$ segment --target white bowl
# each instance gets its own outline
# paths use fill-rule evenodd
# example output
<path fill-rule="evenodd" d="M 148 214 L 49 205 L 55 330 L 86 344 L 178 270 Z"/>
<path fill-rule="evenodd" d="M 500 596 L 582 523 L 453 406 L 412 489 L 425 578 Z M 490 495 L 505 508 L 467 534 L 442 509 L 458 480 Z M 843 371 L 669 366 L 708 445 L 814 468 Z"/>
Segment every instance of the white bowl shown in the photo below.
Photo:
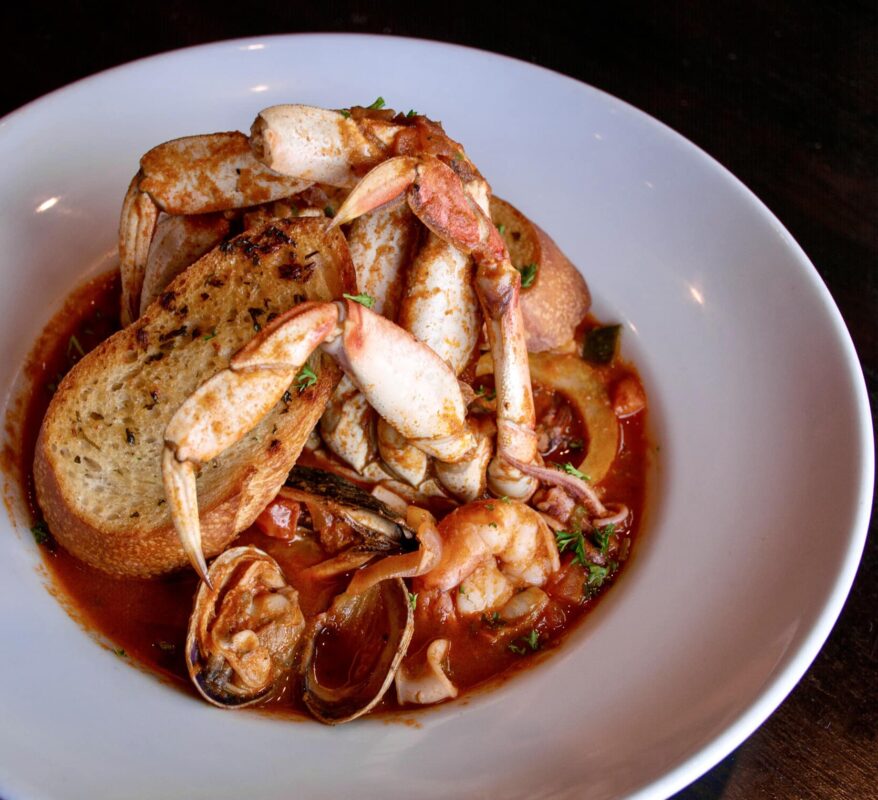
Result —
<path fill-rule="evenodd" d="M 865 538 L 873 476 L 870 421 L 862 374 L 842 319 L 812 265 L 781 225 L 747 189 L 703 153 L 649 117 L 581 83 L 521 62 L 448 45 L 378 37 L 313 35 L 226 42 L 140 61 L 74 84 L 0 121 L 0 308 L 0 385 L 8 392 L 36 335 L 72 287 L 112 265 L 120 201 L 141 153 L 160 141 L 191 133 L 247 128 L 260 107 L 288 100 L 338 108 L 381 96 L 397 109 L 415 108 L 443 121 L 501 194 L 546 228 L 589 279 L 599 317 L 625 323 L 625 352 L 638 363 L 649 393 L 658 464 L 644 534 L 624 575 L 559 654 L 496 691 L 418 717 L 419 727 L 368 721 L 333 729 L 216 710 L 140 672 L 94 643 L 46 590 L 15 486 L 5 492 L 18 527 L 3 521 L 0 539 L 0 686 L 0 793 L 4 797 L 291 797 L 381 796 L 658 797 L 679 789 L 725 756 L 765 719 L 800 678 L 829 633 L 852 581 Z"/>

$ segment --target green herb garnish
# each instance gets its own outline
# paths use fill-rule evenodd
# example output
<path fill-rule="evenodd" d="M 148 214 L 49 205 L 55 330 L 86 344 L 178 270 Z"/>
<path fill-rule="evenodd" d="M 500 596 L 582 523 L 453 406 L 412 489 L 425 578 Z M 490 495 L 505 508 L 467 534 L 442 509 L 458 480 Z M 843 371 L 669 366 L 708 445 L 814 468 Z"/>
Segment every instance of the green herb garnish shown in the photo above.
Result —
<path fill-rule="evenodd" d="M 611 523 L 594 531 L 594 538 L 597 545 L 600 549 L 602 554 L 606 554 L 608 550 L 610 538 L 615 534 L 615 525 Z"/>
<path fill-rule="evenodd" d="M 593 328 L 587 333 L 583 349 L 583 356 L 585 360 L 595 364 L 602 365 L 610 364 L 616 356 L 621 334 L 621 324 Z"/>
<path fill-rule="evenodd" d="M 533 628 L 528 635 L 520 638 L 517 641 L 525 643 L 521 645 L 517 645 L 513 642 L 507 646 L 510 651 L 518 655 L 524 655 L 529 647 L 532 652 L 540 649 L 539 635 Z"/>
<path fill-rule="evenodd" d="M 571 463 L 566 461 L 561 467 L 566 473 L 572 475 L 585 481 L 589 481 L 590 477 L 582 472 Z"/>
<path fill-rule="evenodd" d="M 70 353 L 71 349 L 75 349 L 79 354 L 81 356 L 85 356 L 85 352 L 83 348 L 76 335 L 71 335 L 68 344 L 68 354 Z"/>
<path fill-rule="evenodd" d="M 588 575 L 583 585 L 583 592 L 586 598 L 590 597 L 600 588 L 611 573 L 611 566 L 603 566 L 591 563 L 587 565 Z"/>
<path fill-rule="evenodd" d="M 584 537 L 581 531 L 566 531 L 560 530 L 555 532 L 555 537 L 559 552 L 564 552 L 569 548 L 574 554 L 574 561 L 582 565 L 586 565 L 585 544 Z"/>
<path fill-rule="evenodd" d="M 417 606 L 418 597 L 418 593 L 408 593 L 408 598 L 409 604 L 413 612 Z"/>
<path fill-rule="evenodd" d="M 300 370 L 295 379 L 295 383 L 297 384 L 299 393 L 300 393 L 316 384 L 318 379 L 316 374 L 306 363 Z"/>
<path fill-rule="evenodd" d="M 383 97 L 379 96 L 374 102 L 367 107 L 367 109 L 372 110 L 378 110 L 382 109 L 385 105 L 385 101 Z"/>
<path fill-rule="evenodd" d="M 338 112 L 346 119 L 350 118 L 351 115 L 349 110 L 347 109 L 342 109 Z"/>
<path fill-rule="evenodd" d="M 536 263 L 531 263 L 524 266 L 517 268 L 521 275 L 521 284 L 522 288 L 529 288 L 535 281 L 537 274 L 538 267 Z"/>
<path fill-rule="evenodd" d="M 370 309 L 374 306 L 375 300 L 369 294 L 363 294 L 353 295 L 345 293 L 343 297 L 347 299 L 358 303 Z"/>
<path fill-rule="evenodd" d="M 410 118 L 416 116 L 418 112 L 412 109 L 411 109 L 406 113 L 405 117 Z"/>
<path fill-rule="evenodd" d="M 335 216 L 335 211 L 332 206 L 328 205 L 326 206 L 325 206 L 323 210 L 325 215 L 331 218 Z"/>
<path fill-rule="evenodd" d="M 116 656 L 120 657 L 124 657 L 127 655 L 126 651 L 122 648 L 114 648 L 113 652 Z"/>
<path fill-rule="evenodd" d="M 47 525 L 44 521 L 40 521 L 30 528 L 32 534 L 35 540 L 38 545 L 46 545 L 50 540 L 50 533 Z"/>
<path fill-rule="evenodd" d="M 482 616 L 482 623 L 488 627 L 493 628 L 501 627 L 507 623 L 500 617 L 500 613 L 498 611 L 494 611 L 490 616 L 486 612 Z"/>
<path fill-rule="evenodd" d="M 506 228 L 505 225 L 501 223 L 496 226 L 498 231 L 502 237 L 505 233 Z"/>
<path fill-rule="evenodd" d="M 209 341 L 217 336 L 216 328 L 213 328 L 209 334 L 206 334 L 202 337 L 203 341 Z"/>

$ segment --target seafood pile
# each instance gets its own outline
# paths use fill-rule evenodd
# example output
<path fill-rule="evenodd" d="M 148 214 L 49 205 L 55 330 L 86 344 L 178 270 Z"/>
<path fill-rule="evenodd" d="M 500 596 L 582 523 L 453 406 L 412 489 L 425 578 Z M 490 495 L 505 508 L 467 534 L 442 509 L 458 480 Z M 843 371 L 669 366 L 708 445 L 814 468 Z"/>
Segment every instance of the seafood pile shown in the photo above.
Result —
<path fill-rule="evenodd" d="M 642 413 L 647 402 L 635 373 L 610 372 L 619 329 L 581 325 L 590 301 L 584 281 L 542 232 L 549 254 L 530 264 L 514 264 L 509 252 L 521 243 L 497 218 L 497 203 L 485 178 L 440 124 L 414 112 L 399 114 L 376 104 L 333 111 L 300 105 L 275 106 L 259 113 L 248 136 L 237 132 L 193 136 L 164 143 L 144 155 L 123 203 L 119 243 L 123 322 L 130 325 L 166 296 L 167 285 L 212 249 L 257 247 L 246 232 L 280 219 L 321 218 L 327 236 L 343 233 L 356 274 L 357 291 L 325 301 L 303 300 L 268 319 L 254 320 L 254 336 L 175 410 L 166 426 L 160 467 L 170 516 L 184 557 L 201 578 L 185 644 L 185 663 L 197 691 L 209 702 L 227 709 L 265 703 L 293 686 L 314 718 L 331 725 L 346 722 L 372 711 L 392 685 L 400 705 L 433 704 L 456 696 L 454 636 L 434 632 L 480 624 L 487 645 L 517 655 L 562 629 L 565 605 L 586 603 L 627 557 L 634 514 L 602 487 L 622 446 L 619 421 Z M 203 552 L 197 476 L 293 393 L 307 392 L 316 382 L 314 355 L 331 358 L 341 373 L 294 469 L 255 525 L 278 543 L 309 541 L 317 557 L 291 575 L 280 560 L 251 545 Z M 308 281 L 307 264 L 290 264 L 294 279 Z M 563 298 L 545 287 L 565 286 Z"/>

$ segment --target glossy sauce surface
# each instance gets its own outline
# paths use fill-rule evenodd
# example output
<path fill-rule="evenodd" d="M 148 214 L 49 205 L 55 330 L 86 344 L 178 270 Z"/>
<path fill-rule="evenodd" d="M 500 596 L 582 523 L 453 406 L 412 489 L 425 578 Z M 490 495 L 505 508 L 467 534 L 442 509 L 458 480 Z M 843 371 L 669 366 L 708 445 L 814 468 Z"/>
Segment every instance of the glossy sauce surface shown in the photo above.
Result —
<path fill-rule="evenodd" d="M 615 579 L 636 536 L 644 505 L 648 450 L 645 411 L 621 420 L 621 446 L 612 470 L 601 485 L 606 499 L 627 504 L 634 520 L 616 531 L 608 555 L 614 565 L 600 582 L 590 582 L 590 572 L 574 561 L 573 551 L 560 554 L 562 567 L 544 588 L 551 600 L 538 619 L 524 630 L 501 623 L 496 614 L 461 618 L 448 613 L 448 599 L 415 598 L 415 631 L 406 659 L 418 659 L 433 638 L 449 638 L 448 675 L 462 693 L 496 676 L 529 666 L 532 654 L 557 647 L 576 622 L 583 617 Z M 118 579 L 99 572 L 73 557 L 39 529 L 37 533 L 53 583 L 68 597 L 80 620 L 107 640 L 119 657 L 137 661 L 187 692 L 193 693 L 183 656 L 188 620 L 197 584 L 194 574 L 185 571 L 153 579 Z M 42 519 L 34 497 L 31 467 L 38 428 L 58 381 L 75 362 L 118 327 L 118 273 L 101 276 L 75 292 L 35 347 L 28 365 L 34 388 L 23 414 L 19 456 L 26 492 L 36 521 Z M 254 526 L 237 537 L 236 544 L 253 544 L 276 559 L 291 585 L 297 589 L 306 619 L 326 609 L 346 584 L 350 574 L 331 580 L 313 580 L 303 571 L 328 557 L 316 539 L 301 534 L 288 541 L 267 536 Z M 536 385 L 534 394 L 538 420 L 553 412 L 560 435 L 556 446 L 544 458 L 559 465 L 580 460 L 588 447 L 587 433 L 572 406 L 562 397 Z M 317 642 L 320 665 L 336 661 L 332 681 L 342 681 L 363 654 L 341 637 L 324 635 Z M 299 683 L 291 678 L 265 709 L 276 713 L 304 714 Z M 625 363 L 598 368 L 610 391 L 620 380 L 637 376 Z M 398 710 L 395 694 L 391 688 L 378 710 Z M 483 381 L 486 408 L 490 407 L 491 381 Z M 598 323 L 587 319 L 580 334 Z"/>

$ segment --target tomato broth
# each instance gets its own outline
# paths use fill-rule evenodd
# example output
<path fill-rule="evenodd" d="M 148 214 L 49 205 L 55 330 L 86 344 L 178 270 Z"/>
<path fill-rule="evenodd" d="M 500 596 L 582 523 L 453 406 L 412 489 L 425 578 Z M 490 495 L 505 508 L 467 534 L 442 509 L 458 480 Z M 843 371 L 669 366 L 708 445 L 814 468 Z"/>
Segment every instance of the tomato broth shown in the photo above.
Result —
<path fill-rule="evenodd" d="M 116 272 L 98 277 L 74 293 L 40 338 L 27 365 L 33 389 L 13 428 L 19 429 L 18 465 L 34 521 L 34 532 L 53 583 L 63 591 L 81 621 L 109 642 L 118 657 L 135 661 L 191 694 L 195 693 L 186 671 L 183 654 L 189 616 L 198 578 L 188 569 L 153 579 L 115 578 L 86 565 L 57 544 L 45 526 L 35 498 L 32 469 L 35 444 L 42 419 L 60 379 L 90 350 L 118 328 L 119 276 Z M 613 533 L 609 566 L 595 573 L 577 560 L 575 546 L 562 549 L 560 569 L 544 588 L 552 601 L 528 631 L 510 631 L 496 613 L 459 618 L 430 598 L 411 596 L 416 626 L 409 653 L 417 655 L 436 637 L 450 639 L 448 675 L 462 693 L 504 673 L 535 663 L 534 654 L 557 647 L 564 637 L 590 610 L 616 578 L 637 535 L 644 507 L 648 453 L 645 410 L 620 420 L 621 443 L 613 468 L 600 485 L 605 497 L 629 506 L 632 521 Z M 325 609 L 350 578 L 350 573 L 330 582 L 307 580 L 302 571 L 328 557 L 316 540 L 298 535 L 288 541 L 267 536 L 256 525 L 239 535 L 236 544 L 253 544 L 275 558 L 299 596 L 306 618 Z M 544 459 L 561 467 L 580 461 L 588 446 L 587 431 L 567 399 L 539 386 L 533 387 L 538 420 L 549 416 L 560 421 L 553 427 L 554 446 Z M 269 703 L 267 711 L 303 714 L 298 685 L 290 681 Z M 632 367 L 618 360 L 598 369 L 606 385 L 611 388 L 624 379 L 638 379 Z M 343 663 L 347 644 L 323 636 L 317 643 L 318 649 L 338 651 Z M 492 391 L 490 379 L 475 384 L 489 411 Z M 391 690 L 377 710 L 391 711 L 399 709 Z M 579 331 L 580 338 L 598 323 L 589 317 Z"/>

